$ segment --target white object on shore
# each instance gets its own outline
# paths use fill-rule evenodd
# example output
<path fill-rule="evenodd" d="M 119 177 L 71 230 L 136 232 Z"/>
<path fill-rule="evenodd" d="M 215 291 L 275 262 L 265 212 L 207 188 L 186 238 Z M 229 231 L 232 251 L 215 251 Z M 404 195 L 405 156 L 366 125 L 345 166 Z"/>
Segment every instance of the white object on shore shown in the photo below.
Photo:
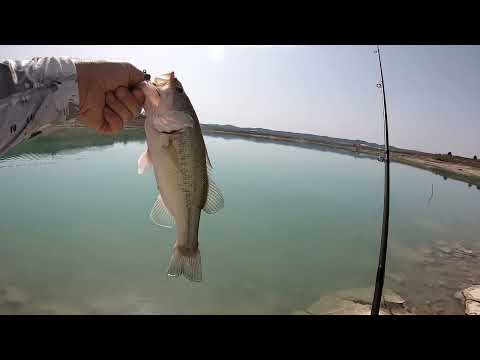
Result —
<path fill-rule="evenodd" d="M 475 301 L 480 302 L 480 285 L 475 285 L 463 290 L 462 292 L 466 300 L 471 300 Z"/>
<path fill-rule="evenodd" d="M 466 308 L 465 311 L 466 315 L 480 315 L 480 302 L 475 301 L 471 300 L 467 300 L 465 304 Z"/>
<path fill-rule="evenodd" d="M 461 302 L 465 304 L 465 315 L 480 315 L 480 285 L 474 285 L 470 287 L 456 293 L 455 293 L 454 297 L 461 301 Z"/>

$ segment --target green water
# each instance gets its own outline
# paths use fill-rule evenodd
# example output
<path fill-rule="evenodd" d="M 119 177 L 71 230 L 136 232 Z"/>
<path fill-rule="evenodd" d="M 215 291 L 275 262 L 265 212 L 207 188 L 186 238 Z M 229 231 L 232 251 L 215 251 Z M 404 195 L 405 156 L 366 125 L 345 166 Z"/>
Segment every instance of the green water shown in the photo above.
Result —
<path fill-rule="evenodd" d="M 1 313 L 41 313 L 49 309 L 64 313 L 179 314 L 287 314 L 307 307 L 321 296 L 340 289 L 373 286 L 376 272 L 383 206 L 383 164 L 375 160 L 318 150 L 236 139 L 205 137 L 214 168 L 215 179 L 224 192 L 225 208 L 217 215 L 202 215 L 199 238 L 202 253 L 203 283 L 190 283 L 183 278 L 170 280 L 165 274 L 176 232 L 155 226 L 147 217 L 157 195 L 152 171 L 140 177 L 136 171 L 137 158 L 146 145 L 140 132 L 127 131 L 118 139 L 94 136 L 84 130 L 71 130 L 59 135 L 35 139 L 16 148 L 0 162 L 0 287 L 12 285 L 27 293 L 30 300 L 20 307 L 0 306 Z M 460 241 L 469 246 L 477 246 L 480 240 L 480 192 L 476 187 L 393 162 L 392 166 L 390 248 L 387 271 L 408 271 L 414 267 L 408 250 L 430 245 L 436 241 Z M 424 290 L 432 300 L 447 296 L 440 289 L 424 288 L 418 280 L 424 276 L 421 271 L 415 271 L 416 281 L 403 289 L 402 296 L 414 298 Z M 428 206 L 432 183 L 435 195 Z"/>

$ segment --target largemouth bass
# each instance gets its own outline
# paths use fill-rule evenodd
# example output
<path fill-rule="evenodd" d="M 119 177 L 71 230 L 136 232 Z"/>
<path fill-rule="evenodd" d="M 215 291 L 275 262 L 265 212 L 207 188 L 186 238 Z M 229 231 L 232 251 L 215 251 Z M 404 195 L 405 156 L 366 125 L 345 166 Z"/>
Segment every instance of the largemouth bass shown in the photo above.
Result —
<path fill-rule="evenodd" d="M 167 271 L 168 276 L 177 277 L 182 275 L 191 281 L 202 281 L 201 260 L 198 237 L 201 211 L 211 214 L 223 209 L 224 201 L 222 193 L 211 177 L 211 167 L 198 119 L 193 107 L 180 82 L 172 72 L 150 82 L 143 82 L 140 86 L 145 94 L 144 108 L 146 117 L 145 126 L 147 149 L 138 159 L 138 171 L 141 175 L 148 167 L 153 166 L 159 194 L 150 213 L 151 220 L 157 225 L 167 227 L 176 226 L 177 236 Z"/>

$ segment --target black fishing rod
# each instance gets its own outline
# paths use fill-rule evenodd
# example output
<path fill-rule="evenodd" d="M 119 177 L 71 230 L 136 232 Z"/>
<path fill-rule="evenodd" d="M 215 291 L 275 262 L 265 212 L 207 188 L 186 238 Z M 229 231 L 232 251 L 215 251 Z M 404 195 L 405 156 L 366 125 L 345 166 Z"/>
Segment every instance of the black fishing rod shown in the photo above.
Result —
<path fill-rule="evenodd" d="M 382 91 L 384 114 L 384 126 L 385 156 L 383 160 L 385 164 L 384 191 L 384 202 L 383 217 L 382 230 L 379 259 L 376 278 L 375 288 L 371 311 L 371 315 L 378 315 L 380 307 L 384 282 L 388 235 L 389 215 L 390 182 L 390 166 L 389 148 L 388 125 L 387 111 L 383 73 L 380 50 L 377 44 L 377 50 L 374 52 L 378 54 L 378 59 L 381 78 L 381 83 L 376 86 L 382 89 Z"/>

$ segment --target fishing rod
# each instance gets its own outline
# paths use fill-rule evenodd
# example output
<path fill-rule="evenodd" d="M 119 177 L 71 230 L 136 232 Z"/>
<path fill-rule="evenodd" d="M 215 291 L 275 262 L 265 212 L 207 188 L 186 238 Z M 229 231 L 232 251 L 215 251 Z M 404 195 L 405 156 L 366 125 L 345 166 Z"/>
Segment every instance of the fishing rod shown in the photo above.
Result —
<path fill-rule="evenodd" d="M 371 315 L 378 315 L 380 307 L 384 282 L 388 235 L 389 217 L 390 180 L 390 162 L 388 128 L 387 108 L 386 103 L 384 83 L 383 73 L 380 50 L 377 44 L 377 50 L 374 52 L 378 54 L 378 59 L 380 71 L 381 81 L 377 86 L 382 89 L 382 93 L 384 114 L 384 126 L 385 156 L 383 160 L 385 164 L 384 191 L 384 201 L 383 218 L 380 251 L 378 266 L 377 270 L 375 288 L 371 311 Z"/>

